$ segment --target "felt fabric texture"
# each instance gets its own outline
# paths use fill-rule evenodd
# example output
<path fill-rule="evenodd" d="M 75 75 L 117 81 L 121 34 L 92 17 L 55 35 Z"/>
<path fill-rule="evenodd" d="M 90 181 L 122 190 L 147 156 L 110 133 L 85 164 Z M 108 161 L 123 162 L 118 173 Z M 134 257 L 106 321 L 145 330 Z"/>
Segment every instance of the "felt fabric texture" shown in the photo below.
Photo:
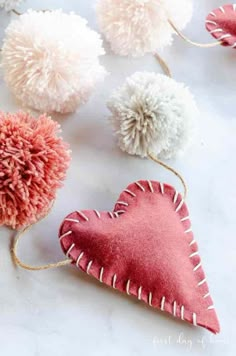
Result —
<path fill-rule="evenodd" d="M 76 211 L 66 217 L 60 228 L 59 237 L 62 248 L 67 257 L 71 258 L 76 266 L 107 285 L 140 299 L 152 306 L 167 312 L 178 318 L 203 327 L 215 333 L 220 331 L 219 323 L 214 308 L 198 252 L 198 247 L 193 235 L 187 207 L 179 193 L 171 186 L 154 181 L 139 181 L 130 185 L 121 194 L 116 204 L 113 212 L 99 212 L 95 210 Z"/>
<path fill-rule="evenodd" d="M 228 5 L 221 6 L 210 13 L 207 17 L 206 22 L 206 28 L 211 34 L 215 38 L 219 41 L 225 46 L 229 46 L 236 49 L 236 4 L 226 4 Z"/>

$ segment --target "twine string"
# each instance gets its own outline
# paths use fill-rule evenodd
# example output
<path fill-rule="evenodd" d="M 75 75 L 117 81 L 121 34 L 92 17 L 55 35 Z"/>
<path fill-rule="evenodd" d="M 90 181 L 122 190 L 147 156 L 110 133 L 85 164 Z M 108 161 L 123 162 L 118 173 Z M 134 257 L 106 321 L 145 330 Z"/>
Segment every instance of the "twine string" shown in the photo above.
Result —
<path fill-rule="evenodd" d="M 15 238 L 13 245 L 12 252 L 12 256 L 14 263 L 24 269 L 31 271 L 37 271 L 50 269 L 55 268 L 57 268 L 68 265 L 72 263 L 72 260 L 70 259 L 63 260 L 56 263 L 49 263 L 44 265 L 36 266 L 30 265 L 25 263 L 21 261 L 17 254 L 18 247 L 20 240 L 25 234 L 25 233 L 31 229 L 33 225 L 30 225 L 18 233 Z"/>
<path fill-rule="evenodd" d="M 14 263 L 24 269 L 31 271 L 37 271 L 50 269 L 55 268 L 57 268 L 71 264 L 73 262 L 71 259 L 67 259 L 54 263 L 49 263 L 44 265 L 36 266 L 30 265 L 23 262 L 18 256 L 18 246 L 21 239 L 34 225 L 35 224 L 32 224 L 17 233 L 13 243 L 12 250 L 11 249 L 12 257 Z M 46 215 L 41 219 L 39 220 L 41 221 L 47 217 L 50 213 L 54 205 L 54 201 L 53 201 Z"/>
<path fill-rule="evenodd" d="M 159 62 L 160 66 L 162 69 L 165 75 L 169 76 L 168 77 L 172 78 L 171 70 L 170 69 L 168 65 L 164 59 L 156 52 L 153 54 L 154 56 L 157 60 Z"/>
<path fill-rule="evenodd" d="M 195 42 L 191 40 L 180 31 L 170 19 L 168 21 L 170 25 L 179 37 L 181 37 L 185 42 L 197 47 L 204 48 L 209 48 L 217 46 L 222 44 L 222 42 L 220 41 L 218 41 L 210 43 L 201 43 Z"/>
<path fill-rule="evenodd" d="M 13 9 L 10 11 L 18 16 L 22 15 L 22 13 L 14 9 Z"/>
<path fill-rule="evenodd" d="M 182 184 L 184 189 L 183 194 L 184 201 L 186 199 L 188 190 L 187 185 L 184 179 L 180 173 L 178 172 L 173 168 L 157 158 L 153 153 L 148 153 L 148 157 L 153 161 L 171 172 L 176 176 L 178 177 Z"/>
<path fill-rule="evenodd" d="M 222 45 L 222 43 L 223 42 L 219 41 L 208 43 L 201 43 L 195 42 L 191 40 L 180 31 L 173 22 L 169 19 L 168 21 L 170 25 L 178 36 L 184 40 L 187 43 L 197 47 L 204 48 L 210 48 L 215 47 L 219 45 Z M 172 78 L 171 70 L 165 60 L 156 52 L 153 54 L 155 58 L 156 58 L 160 65 L 164 73 L 165 74 L 169 77 Z"/>
<path fill-rule="evenodd" d="M 16 10 L 17 9 L 13 9 L 10 11 L 18 16 L 20 16 L 24 14 L 25 13 L 22 13 Z M 40 10 L 35 10 L 33 11 L 42 12 L 49 12 L 47 11 L 51 12 L 53 10 L 47 9 L 40 9 L 42 10 L 38 9 Z"/>

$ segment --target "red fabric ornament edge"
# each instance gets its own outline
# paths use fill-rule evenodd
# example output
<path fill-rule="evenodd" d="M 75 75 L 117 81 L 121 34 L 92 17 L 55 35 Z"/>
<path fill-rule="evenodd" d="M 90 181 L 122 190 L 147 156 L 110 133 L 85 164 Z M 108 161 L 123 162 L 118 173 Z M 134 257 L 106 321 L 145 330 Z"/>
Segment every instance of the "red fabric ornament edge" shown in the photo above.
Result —
<path fill-rule="evenodd" d="M 214 38 L 218 40 L 224 46 L 229 46 L 232 48 L 236 48 L 236 4 L 227 4 L 220 7 L 210 12 L 206 19 L 206 28 Z"/>
<path fill-rule="evenodd" d="M 75 265 L 83 271 L 99 280 L 107 285 L 133 296 L 137 297 L 153 307 L 167 312 L 173 316 L 188 322 L 194 325 L 203 327 L 214 333 L 220 332 L 220 328 L 208 287 L 204 271 L 203 271 L 200 258 L 198 254 L 198 248 L 193 236 L 187 207 L 181 196 L 172 186 L 154 181 L 139 181 L 128 186 L 121 194 L 116 204 L 113 212 L 98 212 L 97 210 L 89 211 L 77 211 L 67 216 L 61 225 L 59 232 L 59 237 L 62 248 L 67 257 L 70 257 Z M 188 258 L 190 259 L 193 269 L 193 273 L 197 272 L 201 278 L 197 280 L 197 290 L 202 289 L 203 292 L 202 299 L 207 305 L 206 309 L 201 311 L 201 318 L 192 310 L 188 310 L 184 305 L 180 305 L 176 300 L 172 301 L 168 301 L 164 295 L 158 301 L 154 299 L 154 294 L 144 289 L 146 284 L 142 283 L 142 289 L 132 286 L 132 279 L 119 279 L 118 274 L 113 271 L 111 276 L 105 281 L 104 275 L 105 271 L 104 267 L 100 264 L 95 265 L 94 260 L 94 256 L 88 255 L 86 251 L 78 250 L 76 244 L 73 240 L 73 226 L 80 222 L 79 226 L 86 227 L 95 216 L 98 221 L 105 219 L 114 219 L 120 217 L 128 211 L 130 205 L 130 201 L 136 197 L 137 190 L 143 193 L 156 193 L 160 196 L 168 195 L 171 199 L 175 211 L 179 216 L 189 247 L 189 253 Z"/>

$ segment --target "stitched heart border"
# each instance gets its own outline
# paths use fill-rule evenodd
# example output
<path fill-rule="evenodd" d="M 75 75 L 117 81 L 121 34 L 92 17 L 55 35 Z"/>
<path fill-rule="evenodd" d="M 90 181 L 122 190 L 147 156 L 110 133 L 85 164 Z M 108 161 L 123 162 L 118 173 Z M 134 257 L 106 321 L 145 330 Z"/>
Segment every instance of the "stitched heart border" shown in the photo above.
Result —
<path fill-rule="evenodd" d="M 236 48 L 236 8 L 236 4 L 227 4 L 220 7 L 210 12 L 206 19 L 206 28 L 214 38 L 218 40 L 224 46 L 229 46 L 232 48 Z M 235 33 L 231 33 L 234 31 Z"/>
<path fill-rule="evenodd" d="M 73 264 L 102 282 L 129 295 L 132 295 L 154 307 L 167 312 L 174 316 L 191 323 L 196 326 L 202 326 L 215 333 L 219 332 L 219 325 L 207 284 L 206 278 L 201 263 L 196 242 L 193 236 L 188 210 L 186 205 L 180 194 L 171 186 L 157 182 L 149 181 L 140 181 L 130 185 L 120 196 L 116 204 L 113 212 L 98 212 L 97 210 L 89 211 L 78 211 L 71 214 L 65 219 L 60 228 L 59 236 L 62 248 L 65 254 L 69 257 L 73 259 Z M 202 307 L 200 318 L 194 310 L 194 303 L 191 311 L 184 304 L 180 305 L 179 300 L 169 301 L 164 294 L 158 301 L 153 291 L 147 289 L 143 283 L 138 286 L 134 285 L 132 279 L 123 280 L 119 280 L 119 275 L 114 271 L 106 279 L 103 275 L 107 272 L 102 264 L 95 264 L 94 256 L 90 256 L 83 250 L 78 251 L 73 241 L 73 224 L 82 224 L 85 228 L 95 217 L 99 220 L 117 219 L 122 218 L 132 204 L 134 204 L 139 194 L 159 194 L 159 196 L 166 196 L 171 202 L 174 211 L 183 226 L 184 235 L 189 246 L 189 253 L 188 257 L 192 265 L 192 272 L 196 277 L 196 289 L 198 294 L 203 293 L 200 302 Z M 69 225 L 72 229 L 68 229 Z"/>

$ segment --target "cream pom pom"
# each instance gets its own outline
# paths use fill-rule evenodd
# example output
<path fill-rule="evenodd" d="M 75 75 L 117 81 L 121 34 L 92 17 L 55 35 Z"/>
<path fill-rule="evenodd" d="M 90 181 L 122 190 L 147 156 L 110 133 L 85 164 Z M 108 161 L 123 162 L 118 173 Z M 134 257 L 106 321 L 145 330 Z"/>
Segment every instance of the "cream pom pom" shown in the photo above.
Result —
<path fill-rule="evenodd" d="M 45 112 L 59 112 L 63 113 L 72 112 L 79 106 L 87 101 L 97 82 L 104 78 L 105 72 L 104 68 L 99 62 L 99 57 L 105 53 L 102 45 L 102 41 L 99 34 L 89 28 L 85 19 L 73 13 L 65 14 L 61 10 L 42 12 L 37 12 L 31 10 L 10 23 L 6 31 L 6 36 L 2 50 L 2 65 L 5 71 L 5 79 L 9 87 L 20 102 L 25 106 Z"/>
<path fill-rule="evenodd" d="M 154 153 L 160 158 L 169 159 L 184 151 L 192 139 L 194 131 L 197 110 L 195 102 L 189 90 L 182 84 L 164 75 L 146 72 L 137 72 L 126 80 L 125 84 L 114 92 L 108 103 L 108 107 L 112 114 L 111 119 L 120 148 L 130 154 L 145 157 L 150 153 Z"/>
<path fill-rule="evenodd" d="M 24 0 L 0 0 L 0 8 L 4 8 L 7 12 L 8 11 L 15 9 L 15 7 L 16 7 Z"/>
<path fill-rule="evenodd" d="M 112 49 L 116 54 L 123 55 L 141 56 L 147 53 L 151 53 L 172 43 L 172 35 L 175 32 L 168 22 L 170 19 L 180 31 L 184 28 L 191 19 L 193 10 L 193 4 L 192 0 L 106 0 L 98 0 L 97 7 L 97 15 L 100 28 L 108 42 L 110 42 Z"/>

